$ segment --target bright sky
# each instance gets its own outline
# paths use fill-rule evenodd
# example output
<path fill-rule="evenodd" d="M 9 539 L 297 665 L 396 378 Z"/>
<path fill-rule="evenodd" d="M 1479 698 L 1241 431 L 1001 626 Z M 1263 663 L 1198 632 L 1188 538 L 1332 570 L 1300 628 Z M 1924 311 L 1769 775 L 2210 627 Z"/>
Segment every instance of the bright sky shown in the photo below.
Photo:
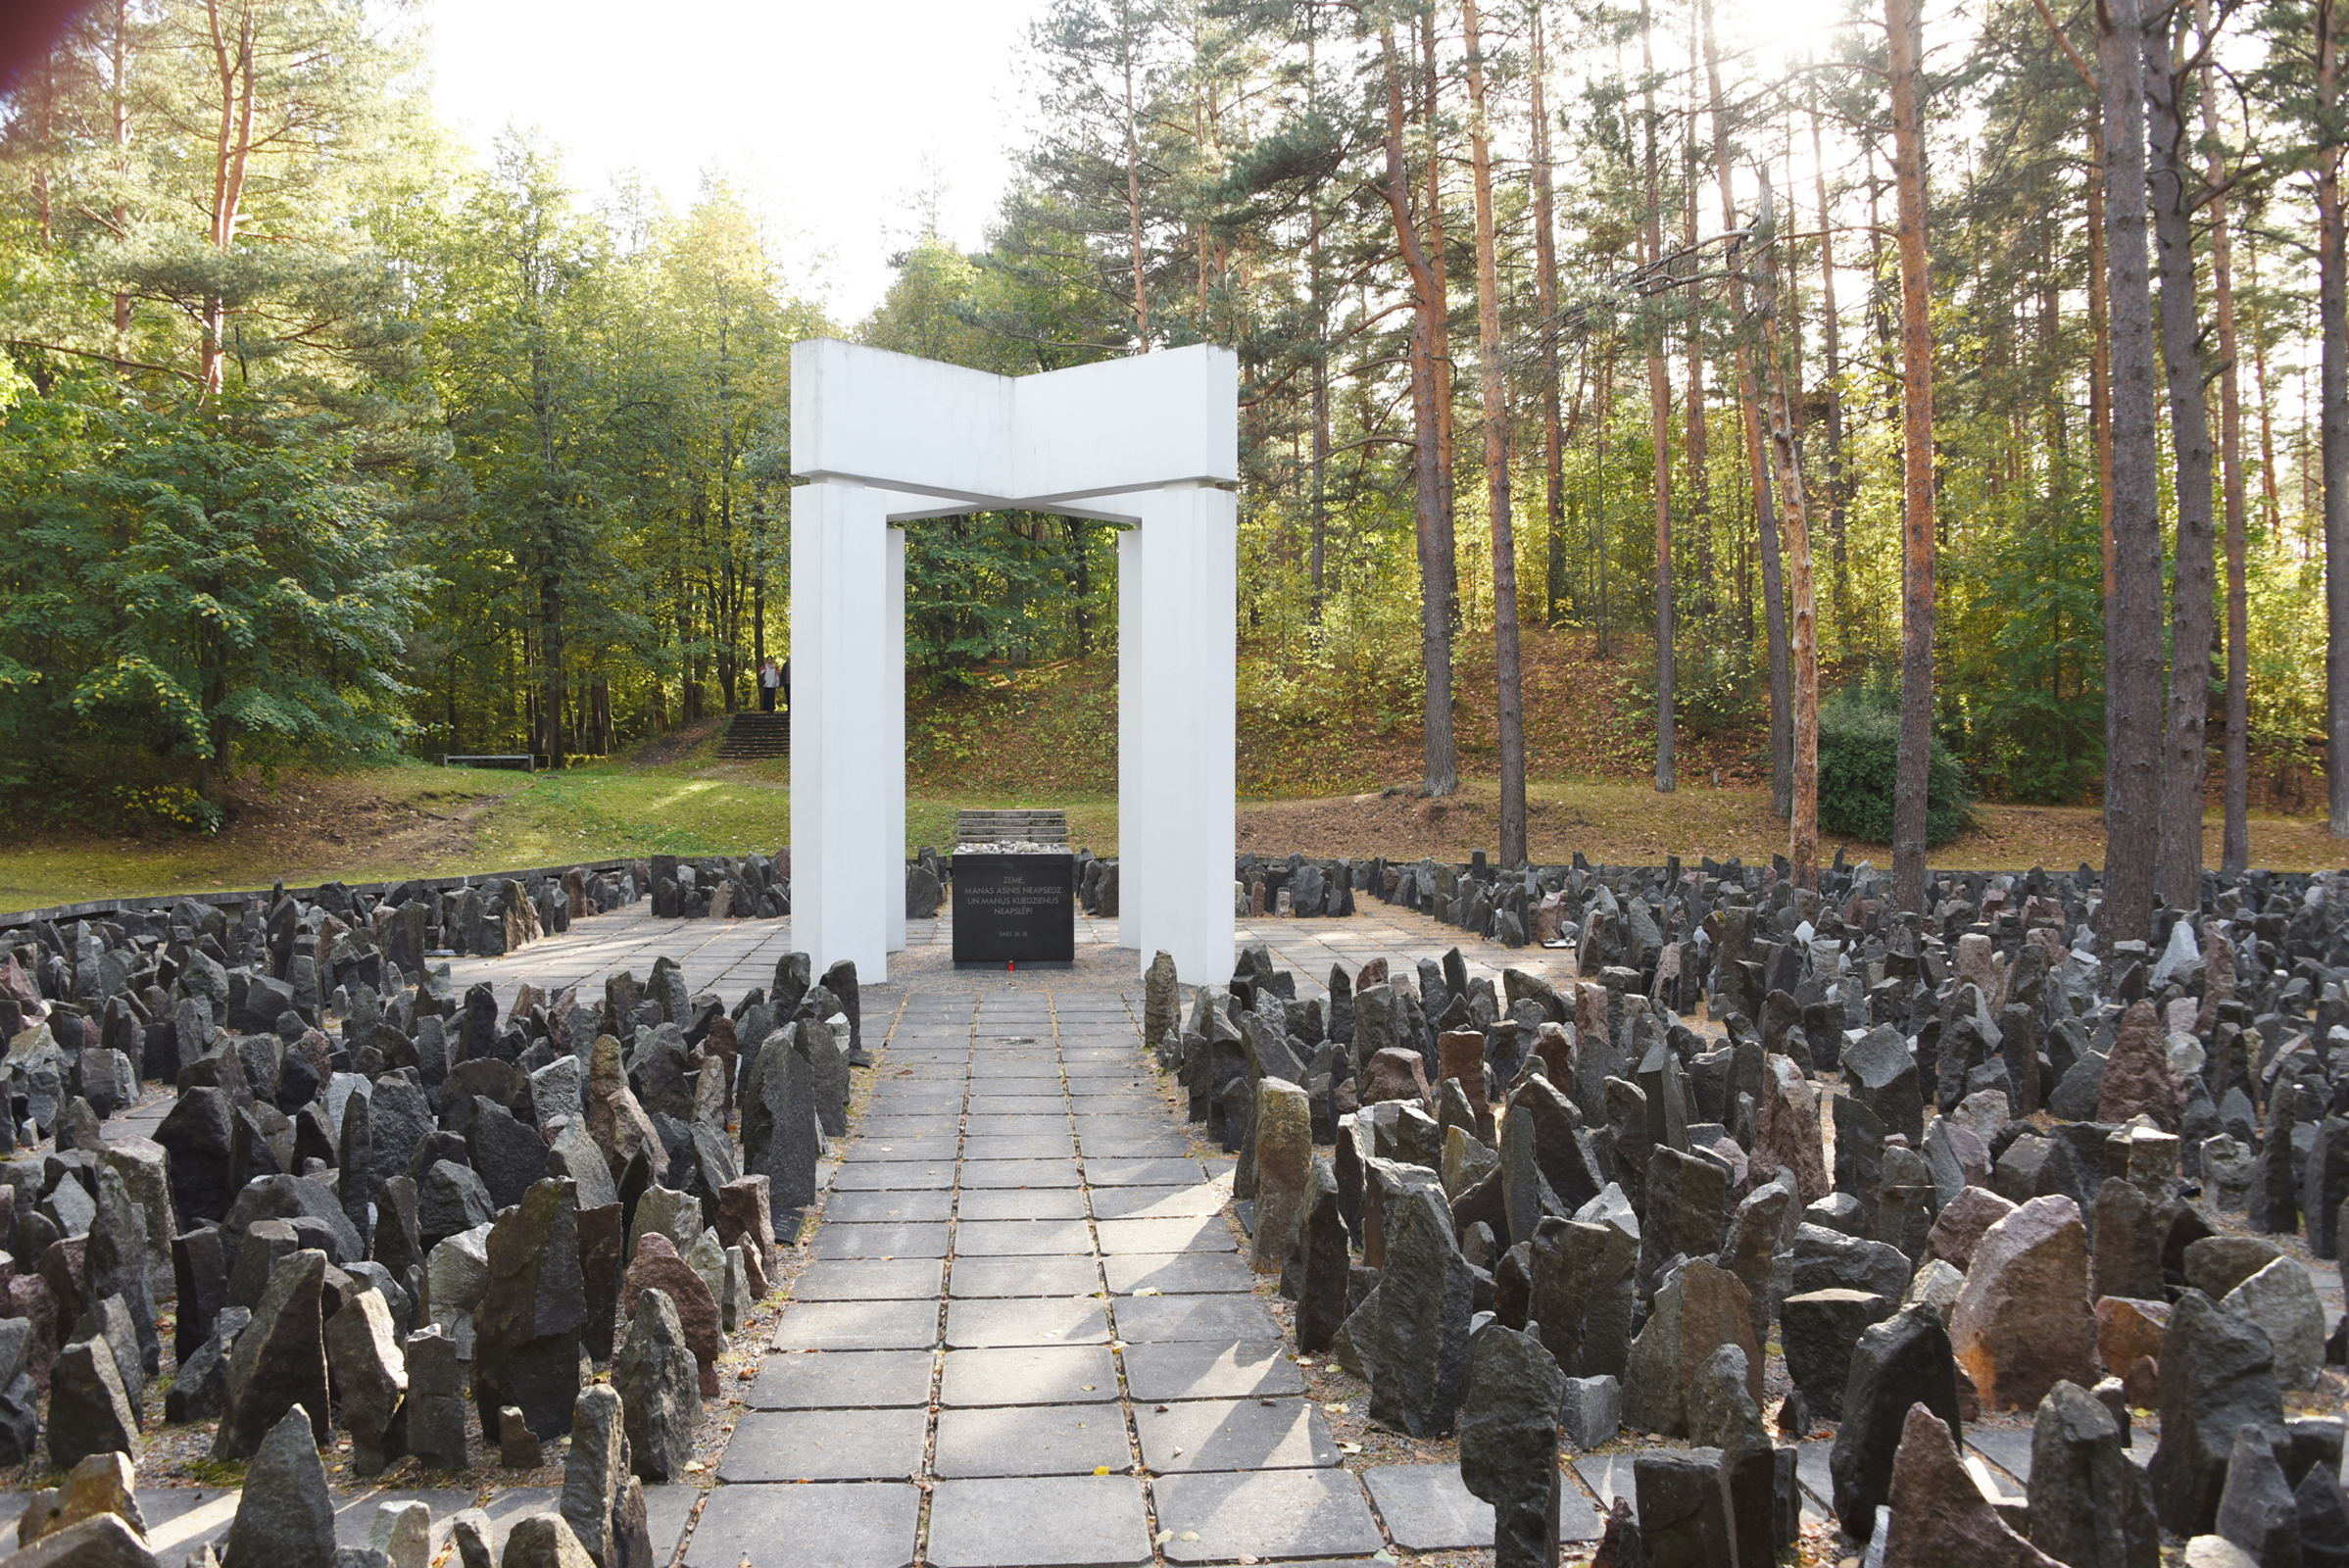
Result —
<path fill-rule="evenodd" d="M 852 325 L 879 302 L 892 278 L 886 258 L 909 237 L 920 194 L 943 179 L 942 227 L 952 240 L 975 246 L 1012 172 L 1007 153 L 1019 110 L 1012 59 L 1043 0 L 890 0 L 885 8 L 828 0 L 427 0 L 437 104 L 445 118 L 484 147 L 509 124 L 538 128 L 562 146 L 574 185 L 592 200 L 613 174 L 639 170 L 682 212 L 711 172 L 735 181 L 775 225 L 790 286 L 823 295 L 841 324 Z"/>

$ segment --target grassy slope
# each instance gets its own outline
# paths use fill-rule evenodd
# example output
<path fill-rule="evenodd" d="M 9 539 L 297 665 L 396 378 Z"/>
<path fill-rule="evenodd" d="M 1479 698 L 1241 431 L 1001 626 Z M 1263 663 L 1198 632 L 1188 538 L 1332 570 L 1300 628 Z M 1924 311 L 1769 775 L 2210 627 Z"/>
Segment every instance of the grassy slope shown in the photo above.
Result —
<path fill-rule="evenodd" d="M 356 769 L 245 784 L 232 823 L 215 838 L 149 841 L 53 835 L 0 841 L 0 909 L 103 897 L 420 874 L 449 874 L 636 855 L 771 853 L 788 840 L 788 762 L 719 763 L 713 720 L 612 760 L 533 776 L 406 766 Z M 1580 643 L 1529 627 L 1527 661 L 1531 851 L 1538 859 L 1655 860 L 1667 854 L 1761 857 L 1784 848 L 1785 827 L 1770 814 L 1753 734 L 1683 737 L 1680 792 L 1661 797 L 1643 782 L 1650 748 L 1626 661 L 1590 662 Z M 1240 848 L 1264 853 L 1461 857 L 1495 840 L 1490 657 L 1462 659 L 1460 796 L 1428 802 L 1399 791 L 1419 776 L 1419 730 L 1346 712 L 1308 724 L 1245 723 L 1240 740 Z M 908 847 L 951 845 L 956 807 L 1058 806 L 1068 809 L 1074 841 L 1107 854 L 1117 849 L 1115 660 L 1103 657 L 993 676 L 979 687 L 908 705 Z M 1981 827 L 1934 854 L 1934 863 L 2003 869 L 2101 861 L 2102 828 L 2093 808 L 1983 806 Z M 2253 864 L 2307 870 L 2349 859 L 2318 821 L 2256 813 L 2252 825 Z M 1851 846 L 1850 858 L 1888 861 L 1884 847 Z M 2208 833 L 2211 861 L 2220 849 L 2215 817 Z"/>

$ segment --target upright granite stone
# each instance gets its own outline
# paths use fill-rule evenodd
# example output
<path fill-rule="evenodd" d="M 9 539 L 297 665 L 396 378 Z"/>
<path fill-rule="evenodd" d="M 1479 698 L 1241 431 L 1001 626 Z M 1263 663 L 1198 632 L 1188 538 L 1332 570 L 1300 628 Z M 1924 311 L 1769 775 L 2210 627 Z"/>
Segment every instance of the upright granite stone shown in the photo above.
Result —
<path fill-rule="evenodd" d="M 1538 1325 L 1542 1340 L 1572 1377 L 1625 1377 L 1632 1344 L 1638 1243 L 1614 1223 L 1542 1219 L 1531 1244 L 1529 1315 Z"/>
<path fill-rule="evenodd" d="M 621 1309 L 632 1316 L 645 1293 L 657 1289 L 667 1296 L 681 1323 L 684 1338 L 699 1366 L 698 1386 L 703 1397 L 718 1396 L 716 1363 L 724 1348 L 718 1302 L 706 1282 L 676 1251 L 665 1238 L 652 1233 L 644 1239 L 621 1286 Z"/>
<path fill-rule="evenodd" d="M 1761 1395 L 1762 1347 L 1754 1340 L 1749 1301 L 1742 1282 L 1703 1257 L 1688 1261 L 1656 1293 L 1647 1321 L 1633 1344 L 1624 1380 L 1626 1424 L 1631 1428 L 1668 1437 L 1687 1437 L 1688 1429 L 1688 1394 L 1703 1361 L 1722 1346 L 1735 1346 L 1745 1354 L 1751 1396 L 1758 1405 Z"/>
<path fill-rule="evenodd" d="M 411 1333 L 404 1343 L 404 1359 L 408 1380 L 404 1424 L 408 1447 L 427 1469 L 464 1469 L 467 1459 L 463 1377 L 454 1341 L 436 1324 Z"/>
<path fill-rule="evenodd" d="M 354 1473 L 362 1477 L 377 1474 L 396 1456 L 402 1445 L 391 1432 L 408 1385 L 406 1359 L 395 1331 L 389 1305 L 381 1292 L 370 1290 L 350 1297 L 325 1324 L 324 1337 L 338 1424 L 352 1434 Z"/>
<path fill-rule="evenodd" d="M 627 1445 L 636 1476 L 658 1483 L 681 1478 L 693 1452 L 693 1432 L 700 1415 L 697 1370 L 674 1305 L 666 1292 L 650 1287 L 638 1298 L 626 1338 L 613 1361 L 612 1384 L 623 1403 Z"/>
<path fill-rule="evenodd" d="M 312 1424 L 315 1446 L 323 1446 L 329 1440 L 328 1375 L 323 1341 L 322 1294 L 328 1265 L 324 1251 L 307 1248 L 278 1260 L 248 1327 L 239 1335 L 226 1369 L 224 1408 L 213 1451 L 216 1458 L 250 1458 L 291 1408 L 301 1407 Z"/>
<path fill-rule="evenodd" d="M 334 1504 L 313 1432 L 324 1425 L 323 1412 L 315 1417 L 298 1403 L 271 1425 L 252 1453 L 223 1554 L 223 1568 L 312 1568 L 334 1561 Z"/>
<path fill-rule="evenodd" d="M 66 1346 L 52 1364 L 47 1443 L 52 1465 L 68 1470 L 91 1454 L 115 1451 L 136 1455 L 139 1421 L 121 1375 L 113 1350 L 103 1339 L 84 1339 Z"/>
<path fill-rule="evenodd" d="M 746 1075 L 741 1113 L 745 1173 L 765 1176 L 770 1184 L 771 1218 L 778 1236 L 796 1228 L 797 1215 L 814 1201 L 816 1167 L 825 1147 L 815 1110 L 809 1064 L 797 1049 L 792 1031 L 777 1029 L 759 1047 Z"/>
<path fill-rule="evenodd" d="M 1420 1187 L 1401 1194 L 1391 1228 L 1378 1284 L 1346 1322 L 1345 1331 L 1372 1388 L 1371 1418 L 1413 1437 L 1436 1437 L 1449 1430 L 1466 1388 L 1469 1327 L 1474 1296 L 1473 1275 L 1453 1237 L 1439 1196 Z"/>
<path fill-rule="evenodd" d="M 531 1514 L 517 1520 L 511 1531 L 499 1568 L 594 1568 L 595 1562 L 561 1516 L 556 1514 Z"/>
<path fill-rule="evenodd" d="M 1313 1161 L 1312 1180 L 1293 1249 L 1299 1265 L 1297 1294 L 1296 1336 L 1299 1353 L 1318 1353 L 1329 1348 L 1347 1314 L 1351 1258 L 1334 1174 L 1329 1159 L 1317 1156 Z"/>
<path fill-rule="evenodd" d="M 2100 1399 L 2075 1383 L 2059 1382 L 2041 1402 L 2034 1418 L 2030 1478 L 2029 1539 L 2036 1548 L 2073 1568 L 2160 1568 L 2160 1538 L 2143 1470 L 2129 1461 L 2122 1429 Z"/>
<path fill-rule="evenodd" d="M 1258 1082 L 1254 1135 L 1255 1167 L 1254 1225 L 1249 1266 L 1256 1274 L 1279 1274 L 1304 1212 L 1313 1167 L 1311 1109 L 1306 1092 L 1297 1084 L 1271 1077 Z"/>
<path fill-rule="evenodd" d="M 651 1568 L 653 1550 L 639 1504 L 631 1519 L 628 1504 L 632 1486 L 623 1403 L 620 1395 L 609 1386 L 595 1385 L 581 1391 L 575 1406 L 560 1507 L 561 1514 L 600 1568 Z"/>
<path fill-rule="evenodd" d="M 550 1439 L 567 1429 L 579 1387 L 579 1332 L 586 1319 L 585 1292 L 579 1266 L 574 1191 L 569 1182 L 550 1178 L 534 1183 L 517 1205 L 498 1217 L 487 1239 L 489 1285 L 475 1315 L 474 1395 L 486 1430 L 502 1405 L 519 1406 L 534 1435 Z"/>
<path fill-rule="evenodd" d="M 1788 1373 L 1814 1415 L 1840 1421 L 1855 1347 L 1867 1328 L 1890 1315 L 1894 1304 L 1873 1292 L 1832 1288 L 1788 1296 L 1782 1303 L 1782 1341 Z"/>
<path fill-rule="evenodd" d="M 1565 1375 L 1538 1338 L 1490 1322 L 1471 1338 L 1469 1376 L 1459 1419 L 1460 1473 L 1467 1490 L 1494 1506 L 1495 1568 L 1551 1568 L 1558 1560 L 1559 1508 L 1558 1415 L 1565 1394 Z"/>
<path fill-rule="evenodd" d="M 2159 1362 L 2161 1436 L 2148 1472 L 2162 1528 L 2182 1537 L 2208 1533 L 2216 1519 L 2236 1434 L 2245 1425 L 2282 1430 L 2283 1416 L 2270 1341 L 2256 1325 L 2220 1307 L 2199 1290 L 2184 1290 L 2173 1307 Z"/>
<path fill-rule="evenodd" d="M 1635 1537 L 1642 1548 L 1637 1557 L 1619 1555 L 1613 1559 L 1617 1568 L 1640 1561 L 1650 1568 L 1739 1568 L 1728 1517 L 1720 1451 L 1702 1446 L 1673 1450 L 1640 1450 L 1632 1463 L 1639 1521 Z M 1600 1560 L 1606 1560 L 1606 1545 L 1602 1543 Z"/>
<path fill-rule="evenodd" d="M 1924 1406 L 1942 1421 L 1953 1441 L 1960 1431 L 1956 1373 L 1949 1338 L 1938 1315 L 1928 1305 L 1915 1305 L 1866 1329 L 1852 1352 L 1850 1372 L 1842 1399 L 1842 1417 L 1830 1457 L 1834 1508 L 1846 1533 L 1859 1540 L 1872 1536 L 1878 1509 L 1888 1497 L 1895 1454 L 1912 1406 Z"/>
<path fill-rule="evenodd" d="M 1885 1568 L 2064 1568 L 2057 1560 L 2038 1550 L 2006 1524 L 1966 1470 L 1945 1422 L 1919 1403 L 1908 1410 L 1891 1467 L 1890 1519 L 1883 1559 Z"/>
<path fill-rule="evenodd" d="M 1708 1257 L 1721 1251 L 1726 1230 L 1729 1173 L 1717 1162 L 1661 1145 L 1651 1152 L 1647 1166 L 1646 1204 L 1641 1214 L 1640 1276 L 1648 1281 L 1672 1256 Z"/>
<path fill-rule="evenodd" d="M 2152 1002 L 2140 1000 L 2131 1004 L 2123 1018 L 2103 1073 L 2098 1097 L 2096 1121 L 2121 1125 L 2141 1114 L 2148 1116 L 2161 1131 L 2178 1134 L 2187 1096 L 2168 1055 L 2166 1033 Z"/>
<path fill-rule="evenodd" d="M 2325 1335 L 2328 1317 L 2307 1269 L 2289 1257 L 2277 1257 L 2247 1277 L 2222 1299 L 2220 1306 L 2256 1324 L 2268 1338 L 2273 1348 L 2275 1374 L 2281 1389 L 2306 1390 L 2318 1387 L 2325 1360 Z"/>
<path fill-rule="evenodd" d="M 119 1295 L 124 1302 L 138 1342 L 138 1366 L 146 1378 L 156 1376 L 161 1370 L 160 1342 L 151 1295 L 145 1215 L 130 1198 L 127 1187 L 115 1167 L 103 1166 L 98 1170 L 96 1210 L 84 1252 L 85 1296 L 93 1301 Z"/>
<path fill-rule="evenodd" d="M 2215 1523 L 2216 1533 L 2249 1553 L 2262 1567 L 2304 1560 L 2299 1504 L 2274 1450 L 2273 1433 L 2259 1425 L 2244 1425 L 2237 1432 Z"/>
<path fill-rule="evenodd" d="M 2037 1197 L 1990 1226 L 1976 1249 L 1966 1283 L 1950 1318 L 1950 1335 L 1955 1353 L 1974 1383 L 1985 1409 L 2034 1408 L 2059 1380 L 2089 1386 L 2097 1380 L 2095 1321 L 2088 1294 L 2086 1232 L 2076 1203 L 2064 1197 Z"/>

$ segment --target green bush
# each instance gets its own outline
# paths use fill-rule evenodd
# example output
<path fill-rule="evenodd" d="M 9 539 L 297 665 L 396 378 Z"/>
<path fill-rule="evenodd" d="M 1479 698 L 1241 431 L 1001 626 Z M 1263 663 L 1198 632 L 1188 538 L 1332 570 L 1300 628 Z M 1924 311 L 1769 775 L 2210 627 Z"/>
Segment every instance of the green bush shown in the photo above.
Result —
<path fill-rule="evenodd" d="M 1849 688 L 1822 704 L 1819 726 L 1819 819 L 1822 832 L 1873 844 L 1888 844 L 1892 841 L 1899 740 L 1898 704 L 1880 695 Z M 1945 844 L 1972 823 L 1964 766 L 1937 736 L 1932 742 L 1928 777 L 1927 844 Z"/>

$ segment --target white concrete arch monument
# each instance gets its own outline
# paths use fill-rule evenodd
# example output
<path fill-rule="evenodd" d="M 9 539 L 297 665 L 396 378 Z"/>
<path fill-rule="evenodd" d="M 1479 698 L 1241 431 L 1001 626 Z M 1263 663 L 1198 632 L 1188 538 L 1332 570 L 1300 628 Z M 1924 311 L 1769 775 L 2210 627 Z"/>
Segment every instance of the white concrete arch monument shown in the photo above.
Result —
<path fill-rule="evenodd" d="M 822 968 L 849 957 L 868 981 L 886 978 L 888 955 L 905 947 L 905 536 L 893 523 L 987 510 L 1025 509 L 1128 524 L 1118 543 L 1119 673 L 1120 942 L 1147 960 L 1163 948 L 1191 981 L 1220 981 L 1232 965 L 1235 819 L 1237 359 L 1230 350 L 1202 345 L 1010 378 L 827 338 L 794 345 L 792 383 L 791 616 L 793 675 L 791 824 L 794 940 Z"/>

